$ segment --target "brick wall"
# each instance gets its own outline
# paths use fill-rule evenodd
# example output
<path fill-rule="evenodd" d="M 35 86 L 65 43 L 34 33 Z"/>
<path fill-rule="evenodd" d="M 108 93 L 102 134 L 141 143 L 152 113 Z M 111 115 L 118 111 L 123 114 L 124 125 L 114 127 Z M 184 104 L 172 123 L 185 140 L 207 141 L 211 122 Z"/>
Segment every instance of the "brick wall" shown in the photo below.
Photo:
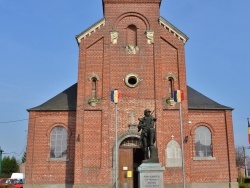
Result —
<path fill-rule="evenodd" d="M 191 172 L 191 182 L 211 182 L 211 180 L 225 182 L 230 181 L 236 181 L 237 175 L 234 145 L 234 140 L 232 126 L 231 111 L 203 111 L 193 110 L 189 112 L 189 120 L 192 122 L 189 124 L 190 134 L 190 141 L 192 145 L 190 152 L 193 157 L 195 152 L 194 143 L 194 130 L 197 126 L 202 125 L 207 126 L 210 130 L 212 134 L 212 140 L 213 156 L 216 160 L 202 160 L 204 161 L 196 160 L 191 160 L 190 166 Z"/>
<path fill-rule="evenodd" d="M 27 184 L 54 184 L 73 183 L 74 160 L 75 130 L 75 112 L 30 112 L 29 117 L 28 135 L 27 148 L 26 167 L 25 171 Z M 62 126 L 66 128 L 68 132 L 68 161 L 50 161 L 50 133 L 52 128 L 57 125 Z"/>

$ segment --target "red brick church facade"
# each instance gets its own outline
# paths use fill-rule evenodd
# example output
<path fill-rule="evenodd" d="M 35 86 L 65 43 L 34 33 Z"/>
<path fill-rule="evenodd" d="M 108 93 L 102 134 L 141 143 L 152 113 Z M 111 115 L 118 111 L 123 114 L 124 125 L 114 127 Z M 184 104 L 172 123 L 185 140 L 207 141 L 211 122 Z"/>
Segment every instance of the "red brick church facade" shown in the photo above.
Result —
<path fill-rule="evenodd" d="M 181 146 L 179 104 L 172 101 L 174 90 L 183 90 L 186 99 L 182 102 L 182 115 L 184 144 L 185 178 L 187 187 L 224 187 L 237 187 L 237 174 L 236 170 L 232 120 L 232 108 L 219 104 L 186 85 L 186 73 L 184 47 L 188 37 L 159 15 L 161 0 L 103 0 L 104 18 L 76 36 L 79 47 L 78 82 L 61 93 L 39 106 L 29 109 L 29 123 L 27 149 L 26 178 L 25 187 L 84 187 L 88 188 L 97 187 L 114 187 L 115 177 L 115 104 L 110 101 L 110 90 L 119 89 L 122 93 L 122 100 L 117 104 L 118 112 L 117 120 L 118 124 L 118 174 L 120 187 L 126 187 L 137 188 L 138 177 L 137 167 L 142 163 L 142 153 L 139 144 L 140 134 L 137 130 L 138 118 L 143 116 L 143 112 L 147 108 L 153 111 L 153 116 L 157 117 L 156 126 L 157 138 L 156 143 L 160 162 L 165 169 L 163 174 L 165 187 L 181 187 L 182 183 Z"/>

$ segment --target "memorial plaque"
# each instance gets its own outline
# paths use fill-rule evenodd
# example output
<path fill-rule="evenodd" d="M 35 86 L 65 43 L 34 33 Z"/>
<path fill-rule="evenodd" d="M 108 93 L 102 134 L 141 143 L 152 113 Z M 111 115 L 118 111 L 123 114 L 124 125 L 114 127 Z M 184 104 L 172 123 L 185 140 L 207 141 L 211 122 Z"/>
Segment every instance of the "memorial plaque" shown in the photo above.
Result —
<path fill-rule="evenodd" d="M 172 140 L 167 144 L 167 147 L 165 151 L 166 167 L 182 167 L 182 161 L 181 150 L 180 146 L 176 141 Z"/>
<path fill-rule="evenodd" d="M 160 188 L 161 186 L 162 178 L 160 174 L 154 173 L 145 173 L 147 174 L 142 174 L 141 179 L 142 177 L 141 186 L 141 187 L 150 188 Z"/>

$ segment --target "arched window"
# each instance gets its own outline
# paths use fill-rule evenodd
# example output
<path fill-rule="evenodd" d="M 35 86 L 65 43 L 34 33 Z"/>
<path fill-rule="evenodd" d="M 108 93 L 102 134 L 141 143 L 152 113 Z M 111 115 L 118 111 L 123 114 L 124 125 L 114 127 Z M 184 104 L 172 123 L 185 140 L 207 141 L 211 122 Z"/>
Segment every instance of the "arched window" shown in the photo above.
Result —
<path fill-rule="evenodd" d="M 96 88 L 97 90 L 97 81 L 96 77 L 94 77 L 91 79 L 92 83 L 92 98 L 97 98 L 97 94 L 95 93 L 97 93 Z"/>
<path fill-rule="evenodd" d="M 60 126 L 57 126 L 53 128 L 50 134 L 50 158 L 67 158 L 67 147 L 68 135 L 67 131 L 64 127 Z"/>
<path fill-rule="evenodd" d="M 169 97 L 173 98 L 174 86 L 174 79 L 171 77 L 169 77 L 168 80 L 168 87 L 169 93 Z"/>
<path fill-rule="evenodd" d="M 129 25 L 127 28 L 127 44 L 130 45 L 137 46 L 137 27 L 134 25 Z"/>
<path fill-rule="evenodd" d="M 195 153 L 196 157 L 212 157 L 212 142 L 211 131 L 205 126 L 200 126 L 195 129 Z"/>

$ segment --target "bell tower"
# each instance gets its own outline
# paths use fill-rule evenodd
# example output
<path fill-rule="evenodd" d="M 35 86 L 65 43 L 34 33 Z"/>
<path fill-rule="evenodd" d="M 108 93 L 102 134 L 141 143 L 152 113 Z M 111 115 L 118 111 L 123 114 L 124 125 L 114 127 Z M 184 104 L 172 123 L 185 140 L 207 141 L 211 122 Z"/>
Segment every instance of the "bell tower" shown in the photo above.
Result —
<path fill-rule="evenodd" d="M 79 47 L 78 78 L 77 99 L 76 122 L 75 165 L 74 180 L 76 184 L 87 185 L 94 182 L 97 184 L 113 184 L 115 181 L 115 165 L 114 161 L 115 157 L 115 153 L 114 149 L 115 143 L 115 109 L 114 105 L 110 100 L 110 91 L 117 89 L 122 92 L 122 99 L 118 105 L 119 116 L 118 119 L 118 135 L 119 151 L 126 153 L 130 157 L 133 165 L 133 152 L 123 148 L 133 140 L 137 143 L 140 136 L 137 130 L 130 128 L 137 125 L 137 120 L 131 127 L 131 113 L 136 120 L 144 115 L 143 113 L 145 109 L 149 109 L 154 113 L 153 116 L 157 118 L 156 126 L 157 138 L 156 143 L 159 148 L 159 159 L 161 160 L 164 155 L 163 142 L 165 138 L 171 138 L 171 135 L 167 135 L 168 128 L 178 132 L 178 127 L 171 128 L 171 124 L 178 124 L 176 116 L 178 116 L 177 107 L 166 104 L 166 99 L 172 97 L 172 93 L 174 89 L 186 90 L 186 77 L 184 57 L 184 41 L 188 38 L 170 24 L 160 17 L 160 8 L 161 0 L 103 0 L 104 18 L 99 21 L 83 32 L 76 37 Z M 183 117 L 185 120 L 187 113 L 187 103 L 183 103 L 183 109 L 184 113 Z M 171 119 L 171 121 L 166 121 L 166 119 Z M 119 161 L 124 161 L 119 157 Z"/>
<path fill-rule="evenodd" d="M 137 12 L 146 15 L 151 16 L 153 15 L 148 15 L 154 12 L 155 15 L 159 17 L 159 9 L 161 4 L 161 0 L 103 0 L 103 8 L 104 16 L 106 19 L 114 17 L 116 17 L 121 14 L 128 12 Z"/>

